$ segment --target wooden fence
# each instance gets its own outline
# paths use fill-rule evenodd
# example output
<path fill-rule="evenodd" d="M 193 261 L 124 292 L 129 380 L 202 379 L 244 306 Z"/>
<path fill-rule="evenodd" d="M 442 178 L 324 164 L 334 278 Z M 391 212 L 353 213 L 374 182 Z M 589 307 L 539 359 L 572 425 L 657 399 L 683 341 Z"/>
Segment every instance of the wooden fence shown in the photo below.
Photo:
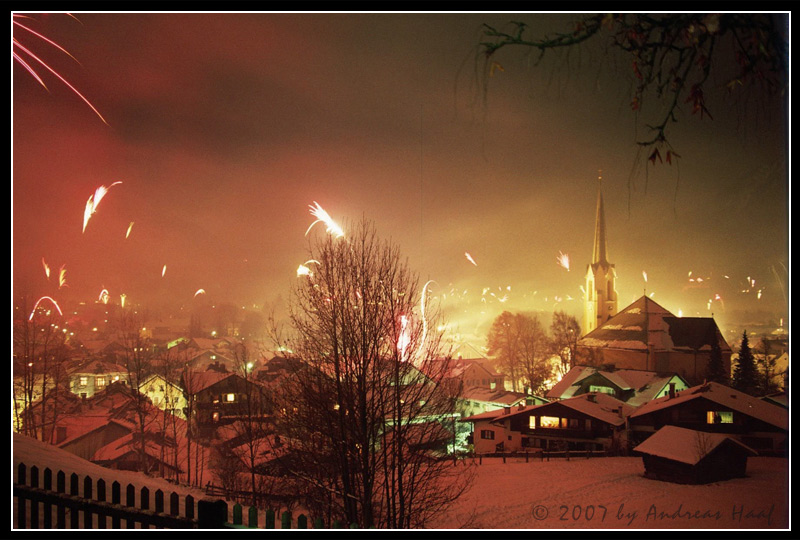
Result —
<path fill-rule="evenodd" d="M 275 510 L 263 510 L 264 520 L 259 520 L 259 509 L 251 506 L 247 511 L 247 523 L 244 522 L 243 507 L 238 503 L 234 504 L 230 517 L 227 502 L 219 499 L 195 499 L 190 495 L 182 497 L 174 491 L 167 496 L 160 488 L 151 494 L 149 487 L 142 487 L 137 495 L 135 485 L 129 484 L 124 488 L 117 480 L 109 484 L 102 478 L 96 480 L 86 475 L 81 483 L 77 473 L 67 474 L 59 469 L 55 474 L 55 490 L 53 470 L 46 468 L 41 473 L 37 466 L 28 467 L 21 462 L 17 467 L 17 478 L 12 489 L 15 502 L 13 529 L 118 529 L 151 528 L 186 529 L 256 528 L 261 521 L 263 528 L 277 528 Z M 280 529 L 309 529 L 309 519 L 301 513 L 294 522 L 289 511 L 280 515 Z M 325 528 L 321 519 L 313 521 L 313 528 Z M 346 528 L 340 521 L 334 521 L 329 528 Z M 348 528 L 358 528 L 354 523 Z"/>
<path fill-rule="evenodd" d="M 591 457 L 608 457 L 609 453 L 604 450 L 572 450 L 550 451 L 543 451 L 540 449 L 533 449 L 529 451 L 515 451 L 478 454 L 476 456 L 481 464 L 483 458 L 502 458 L 504 463 L 507 459 L 516 458 L 524 458 L 527 463 L 531 460 L 548 461 L 552 458 L 563 458 L 567 460 L 579 458 L 589 459 Z"/>

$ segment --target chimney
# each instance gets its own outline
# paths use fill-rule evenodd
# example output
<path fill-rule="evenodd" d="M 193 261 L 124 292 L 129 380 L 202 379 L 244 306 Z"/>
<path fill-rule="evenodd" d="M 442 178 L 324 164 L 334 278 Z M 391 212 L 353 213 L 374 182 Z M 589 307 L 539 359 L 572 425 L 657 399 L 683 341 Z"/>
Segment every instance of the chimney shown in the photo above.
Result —
<path fill-rule="evenodd" d="M 518 405 L 518 410 L 523 410 L 525 406 L 523 402 L 520 402 Z"/>
<path fill-rule="evenodd" d="M 674 382 L 670 382 L 669 385 L 669 399 L 671 399 L 675 398 L 676 395 L 675 390 L 675 384 Z"/>
<path fill-rule="evenodd" d="M 620 418 L 623 418 L 623 408 L 622 406 L 618 406 L 617 408 L 617 412 Z"/>
<path fill-rule="evenodd" d="M 592 403 L 596 403 L 596 395 L 591 393 L 587 394 L 587 401 L 588 401 Z"/>
<path fill-rule="evenodd" d="M 510 410 L 512 408 L 509 406 L 504 406 L 503 414 L 505 415 L 510 414 Z"/>

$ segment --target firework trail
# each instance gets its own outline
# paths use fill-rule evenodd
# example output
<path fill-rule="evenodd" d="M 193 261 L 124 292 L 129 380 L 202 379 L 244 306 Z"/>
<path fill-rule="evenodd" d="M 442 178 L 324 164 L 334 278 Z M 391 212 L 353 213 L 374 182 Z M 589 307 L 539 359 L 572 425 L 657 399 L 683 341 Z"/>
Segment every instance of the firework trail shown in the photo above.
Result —
<path fill-rule="evenodd" d="M 127 240 L 130 235 L 134 222 L 130 222 L 129 227 L 128 225 L 127 231 L 125 237 Z"/>
<path fill-rule="evenodd" d="M 29 321 L 32 320 L 35 313 L 40 304 L 43 300 L 47 300 L 51 302 L 55 307 L 59 314 L 63 316 L 61 309 L 57 302 L 52 298 L 48 296 L 43 296 L 37 301 L 32 310 L 29 317 Z"/>
<path fill-rule="evenodd" d="M 114 185 L 121 184 L 121 181 L 117 181 L 106 187 L 102 185 L 96 189 L 95 193 L 91 195 L 87 201 L 84 212 L 83 227 L 83 232 L 85 232 L 86 227 L 91 216 L 96 213 L 98 207 L 100 202 Z"/>
<path fill-rule="evenodd" d="M 59 273 L 59 288 L 66 286 L 66 270 L 64 265 L 63 264 L 60 268 Z"/>
<path fill-rule="evenodd" d="M 162 279 L 165 275 L 166 270 L 167 266 L 166 264 L 165 264 L 162 269 L 161 275 Z"/>
<path fill-rule="evenodd" d="M 467 260 L 475 266 L 477 266 L 477 264 L 469 252 L 465 252 L 465 256 Z"/>
<path fill-rule="evenodd" d="M 568 254 L 565 254 L 560 251 L 558 256 L 557 259 L 557 263 L 568 271 L 570 270 L 570 259 Z"/>
<path fill-rule="evenodd" d="M 206 292 L 204 289 L 200 288 L 195 292 L 194 297 L 196 297 L 201 294 L 206 294 Z"/>
<path fill-rule="evenodd" d="M 42 257 L 42 266 L 43 264 L 45 274 L 47 279 L 49 280 L 50 276 L 50 268 L 45 261 L 44 257 L 43 259 Z"/>
<path fill-rule="evenodd" d="M 126 294 L 122 293 L 121 295 L 120 293 L 120 304 L 123 309 L 125 306 L 126 298 Z"/>
<path fill-rule="evenodd" d="M 83 100 L 102 121 L 107 125 L 106 121 L 92 103 L 62 76 L 39 57 L 22 44 L 16 37 L 12 37 L 12 58 L 28 72 L 32 77 L 46 89 L 48 88 L 31 63 L 34 62 L 42 66 L 70 89 L 74 93 Z M 24 15 L 14 14 L 12 17 L 14 27 L 22 29 L 64 53 L 77 62 L 77 60 L 67 51 L 62 47 L 50 39 L 22 23 L 19 19 L 30 19 Z"/>
<path fill-rule="evenodd" d="M 334 236 L 334 237 L 339 238 L 344 236 L 344 232 L 338 224 L 336 224 L 326 211 L 315 201 L 313 205 L 309 205 L 310 213 L 317 218 L 308 228 L 305 234 L 307 236 L 313 226 L 318 223 L 321 222 L 327 226 L 326 231 Z"/>
<path fill-rule="evenodd" d="M 109 299 L 109 294 L 108 290 L 104 288 L 105 289 L 102 289 L 98 298 L 98 301 L 102 302 L 103 304 L 107 304 Z"/>

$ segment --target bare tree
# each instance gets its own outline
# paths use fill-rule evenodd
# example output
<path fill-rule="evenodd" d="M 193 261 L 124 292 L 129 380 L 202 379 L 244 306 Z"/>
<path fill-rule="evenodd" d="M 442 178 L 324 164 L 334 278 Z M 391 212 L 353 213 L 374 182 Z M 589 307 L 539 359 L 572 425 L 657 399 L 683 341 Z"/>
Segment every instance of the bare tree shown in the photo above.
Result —
<path fill-rule="evenodd" d="M 540 394 L 551 376 L 553 371 L 550 361 L 550 353 L 552 348 L 542 325 L 537 316 L 520 313 L 516 315 L 515 320 L 519 337 L 519 354 L 522 376 L 530 393 L 535 394 Z"/>
<path fill-rule="evenodd" d="M 452 401 L 443 382 L 447 363 L 440 361 L 441 336 L 434 321 L 439 316 L 424 302 L 419 280 L 391 243 L 380 241 L 372 224 L 362 220 L 347 238 L 328 236 L 313 243 L 308 256 L 319 264 L 296 285 L 290 320 L 294 333 L 289 347 L 304 361 L 283 384 L 284 392 L 278 412 L 278 427 L 285 447 L 282 462 L 289 473 L 302 480 L 320 507 L 327 505 L 333 515 L 343 515 L 348 522 L 364 526 L 403 528 L 420 526 L 454 500 L 465 486 L 463 473 L 441 458 L 451 437 L 448 426 L 453 420 Z"/>
<path fill-rule="evenodd" d="M 512 390 L 517 391 L 521 371 L 520 358 L 520 339 L 515 315 L 505 310 L 494 321 L 488 333 L 487 342 L 488 353 L 497 359 L 499 369 L 508 376 L 512 384 Z"/>
<path fill-rule="evenodd" d="M 552 352 L 560 358 L 561 362 L 559 368 L 561 375 L 566 374 L 571 368 L 582 360 L 577 344 L 581 334 L 580 326 L 576 318 L 567 314 L 561 310 L 553 314 L 553 318 L 550 329 L 552 340 Z"/>
<path fill-rule="evenodd" d="M 151 403 L 144 390 L 143 384 L 148 376 L 152 371 L 152 364 L 154 352 L 152 345 L 145 336 L 144 331 L 147 315 L 132 308 L 125 308 L 116 312 L 116 316 L 110 323 L 114 329 L 121 347 L 118 357 L 120 364 L 126 368 L 133 400 L 136 429 L 135 437 L 139 459 L 139 471 L 148 472 L 146 447 L 148 426 L 155 420 L 150 414 L 151 410 Z"/>

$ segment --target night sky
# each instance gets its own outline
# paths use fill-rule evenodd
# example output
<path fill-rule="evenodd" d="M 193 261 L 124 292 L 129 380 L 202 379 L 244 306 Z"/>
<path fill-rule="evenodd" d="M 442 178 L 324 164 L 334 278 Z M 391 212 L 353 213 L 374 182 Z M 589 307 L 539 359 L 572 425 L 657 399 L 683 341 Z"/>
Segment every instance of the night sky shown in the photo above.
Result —
<path fill-rule="evenodd" d="M 493 318 L 503 310 L 564 310 L 582 319 L 582 285 L 592 251 L 598 171 L 602 171 L 609 259 L 616 265 L 620 310 L 645 292 L 676 315 L 715 316 L 721 327 L 755 318 L 762 322 L 788 317 L 789 220 L 785 113 L 781 101 L 743 95 L 723 100 L 722 78 L 709 81 L 707 96 L 713 119 L 694 116 L 686 103 L 668 133 L 680 158 L 677 164 L 649 166 L 634 142 L 646 134 L 644 113 L 637 119 L 630 107 L 632 76 L 628 60 L 606 54 L 596 43 L 565 55 L 549 55 L 536 67 L 530 50 L 501 50 L 490 78 L 477 54 L 482 22 L 501 27 L 513 19 L 529 22 L 533 34 L 569 29 L 570 14 L 98 14 L 32 14 L 25 24 L 60 44 L 78 61 L 18 28 L 14 37 L 33 48 L 94 104 L 107 124 L 57 79 L 40 69 L 47 91 L 17 64 L 12 65 L 13 295 L 50 295 L 62 303 L 94 302 L 104 287 L 116 303 L 123 292 L 129 303 L 190 308 L 200 287 L 206 291 L 206 301 L 256 307 L 287 302 L 297 266 L 307 259 L 309 205 L 316 201 L 344 228 L 363 217 L 374 222 L 380 234 L 398 244 L 411 265 L 448 310 L 453 329 L 481 344 Z M 82 233 L 84 206 L 96 187 L 113 185 Z M 560 252 L 570 255 L 570 271 L 556 263 Z M 65 267 L 67 287 L 58 288 L 58 268 Z M 319 224 L 308 235 L 325 234 Z M 46 279 L 42 259 L 52 268 Z"/>

